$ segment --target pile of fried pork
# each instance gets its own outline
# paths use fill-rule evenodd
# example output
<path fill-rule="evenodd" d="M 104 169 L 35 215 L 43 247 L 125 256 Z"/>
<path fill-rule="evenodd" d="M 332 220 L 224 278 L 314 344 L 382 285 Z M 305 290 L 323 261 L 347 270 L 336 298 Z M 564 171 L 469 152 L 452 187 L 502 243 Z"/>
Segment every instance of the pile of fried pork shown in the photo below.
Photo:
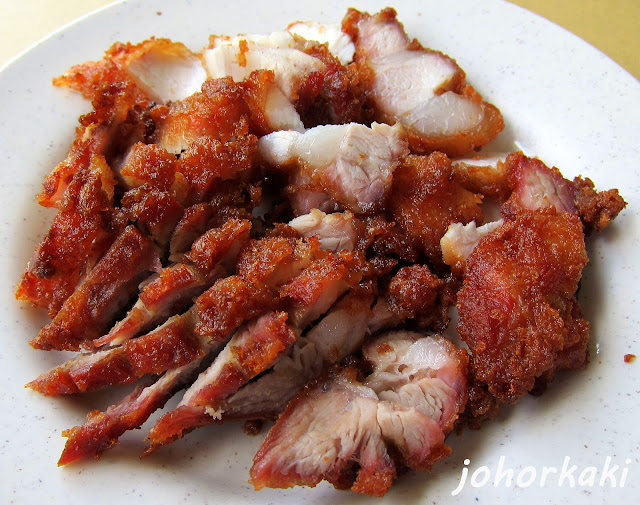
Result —
<path fill-rule="evenodd" d="M 147 434 L 145 456 L 203 426 L 239 420 L 276 420 L 254 459 L 249 481 L 256 487 L 314 486 L 323 480 L 360 493 L 383 496 L 404 468 L 426 470 L 451 452 L 444 440 L 455 426 L 476 426 L 527 393 L 541 393 L 557 371 L 585 367 L 590 328 L 575 297 L 586 262 L 585 233 L 600 232 L 626 205 L 616 190 L 597 192 L 589 178 L 564 179 L 559 171 L 519 152 L 491 157 L 480 152 L 505 126 L 500 111 L 478 95 L 454 60 L 409 38 L 391 8 L 373 15 L 349 9 L 340 26 L 301 21 L 271 35 L 213 36 L 200 54 L 166 38 L 112 46 L 101 61 L 77 65 L 53 82 L 78 91 L 92 101 L 93 110 L 82 117 L 70 153 L 46 178 L 38 202 L 57 211 L 17 288 L 16 297 L 48 310 L 51 320 L 30 343 L 35 349 L 77 351 L 76 356 L 30 382 L 29 387 L 47 396 L 78 394 L 118 384 L 137 383 L 130 395 L 103 411 L 92 411 L 83 425 L 68 429 L 60 466 L 85 457 L 100 457 L 125 431 L 138 428 L 174 395 L 183 395 L 176 408 L 163 414 Z M 442 336 L 454 307 L 459 313 L 458 331 L 465 348 Z M 499 207 L 499 216 L 484 217 L 488 201 Z"/>

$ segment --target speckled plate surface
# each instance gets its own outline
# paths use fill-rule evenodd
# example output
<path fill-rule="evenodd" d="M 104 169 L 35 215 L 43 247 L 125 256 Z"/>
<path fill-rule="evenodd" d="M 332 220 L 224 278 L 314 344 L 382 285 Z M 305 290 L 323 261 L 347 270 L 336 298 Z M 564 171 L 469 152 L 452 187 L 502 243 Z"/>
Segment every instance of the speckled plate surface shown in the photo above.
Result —
<path fill-rule="evenodd" d="M 466 71 L 470 82 L 503 112 L 507 125 L 497 144 L 508 150 L 515 145 L 561 168 L 566 177 L 581 174 L 594 180 L 598 188 L 618 187 L 630 204 L 608 231 L 588 240 L 591 261 L 585 271 L 580 298 L 585 313 L 592 323 L 591 360 L 585 371 L 559 376 L 543 397 L 525 399 L 479 431 L 450 436 L 454 454 L 428 474 L 409 474 L 400 478 L 383 503 L 565 503 L 634 503 L 640 491 L 639 441 L 640 361 L 624 363 L 626 353 L 640 354 L 638 302 L 638 226 L 640 143 L 640 83 L 592 47 L 554 25 L 502 0 L 395 1 L 406 30 L 426 45 L 451 54 Z M 56 463 L 64 442 L 60 431 L 83 422 L 87 410 L 104 407 L 129 391 L 125 388 L 78 398 L 48 399 L 23 388 L 25 383 L 65 359 L 65 355 L 32 350 L 27 343 L 46 321 L 42 313 L 13 300 L 13 288 L 53 214 L 33 201 L 44 175 L 63 158 L 71 142 L 78 115 L 89 108 L 79 96 L 50 86 L 51 79 L 76 63 L 98 58 L 113 41 L 140 41 L 152 35 L 172 37 L 198 49 L 206 44 L 208 33 L 269 32 L 301 18 L 335 22 L 345 13 L 344 1 L 306 2 L 287 0 L 271 4 L 252 0 L 241 2 L 126 1 L 96 13 L 57 32 L 0 72 L 1 149 L 0 189 L 3 195 L 1 237 L 0 369 L 3 398 L 0 410 L 0 496 L 6 504 L 178 503 L 365 503 L 373 500 L 321 485 L 314 489 L 254 492 L 247 482 L 252 457 L 262 437 L 245 437 L 239 425 L 203 428 L 145 460 L 138 459 L 148 425 L 123 437 L 120 444 L 97 463 L 92 460 L 58 469 Z M 373 13 L 389 2 L 373 0 L 350 3 Z M 454 497 L 464 468 L 470 473 L 465 487 Z M 494 481 L 502 463 L 505 474 L 499 482 Z"/>

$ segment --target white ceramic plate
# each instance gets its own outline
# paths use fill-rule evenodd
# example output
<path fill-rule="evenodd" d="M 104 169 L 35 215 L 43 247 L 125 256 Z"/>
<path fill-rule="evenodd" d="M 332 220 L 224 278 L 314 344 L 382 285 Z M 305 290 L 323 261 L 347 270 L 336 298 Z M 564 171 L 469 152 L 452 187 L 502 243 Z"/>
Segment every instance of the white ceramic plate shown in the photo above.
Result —
<path fill-rule="evenodd" d="M 599 188 L 619 187 L 630 205 L 608 231 L 588 240 L 591 260 L 584 276 L 580 297 L 584 311 L 592 323 L 591 360 L 585 371 L 559 376 L 544 396 L 525 399 L 479 431 L 450 436 L 454 454 L 429 474 L 415 473 L 401 477 L 383 503 L 512 503 L 517 499 L 527 503 L 633 503 L 640 489 L 638 408 L 640 397 L 640 360 L 627 364 L 622 359 L 627 352 L 640 355 L 638 301 L 638 165 L 640 161 L 640 84 L 604 55 L 562 29 L 517 7 L 501 1 L 396 1 L 395 6 L 408 32 L 426 44 L 455 56 L 476 89 L 502 109 L 508 126 L 498 142 L 507 147 L 518 141 L 523 150 L 561 168 L 566 176 L 582 174 L 593 179 Z M 372 500 L 322 485 L 315 489 L 255 492 L 247 483 L 248 469 L 261 438 L 245 436 L 238 425 L 200 429 L 148 459 L 137 460 L 147 428 L 128 434 L 99 462 L 89 461 L 63 468 L 55 467 L 64 442 L 60 431 L 81 423 L 89 409 L 106 407 L 108 402 L 124 395 L 127 389 L 75 398 L 49 399 L 23 388 L 25 383 L 65 359 L 61 354 L 33 351 L 27 344 L 45 322 L 44 314 L 13 300 L 13 288 L 53 214 L 34 204 L 43 176 L 67 153 L 78 115 L 89 107 L 78 95 L 50 86 L 51 79 L 76 63 L 98 58 L 114 40 L 138 42 L 152 35 L 172 37 L 198 49 L 206 44 L 208 33 L 269 32 L 301 18 L 335 22 L 346 12 L 343 1 L 307 2 L 297 0 L 226 2 L 161 0 L 154 2 L 132 1 L 118 4 L 65 27 L 0 72 L 2 226 L 0 230 L 0 333 L 3 339 L 0 366 L 3 399 L 0 411 L 0 494 L 6 503 L 84 504 L 89 503 L 301 503 L 364 503 Z M 466 459 L 478 485 L 490 470 L 490 481 L 478 488 L 468 484 L 454 497 Z M 521 483 L 493 482 L 502 456 L 504 469 L 511 469 Z M 354 6 L 374 12 L 389 2 L 375 0 L 352 2 Z M 560 482 L 559 473 L 567 457 L 567 469 L 577 468 Z M 616 481 L 603 475 L 607 456 Z M 540 484 L 544 466 L 549 468 L 545 484 Z"/>

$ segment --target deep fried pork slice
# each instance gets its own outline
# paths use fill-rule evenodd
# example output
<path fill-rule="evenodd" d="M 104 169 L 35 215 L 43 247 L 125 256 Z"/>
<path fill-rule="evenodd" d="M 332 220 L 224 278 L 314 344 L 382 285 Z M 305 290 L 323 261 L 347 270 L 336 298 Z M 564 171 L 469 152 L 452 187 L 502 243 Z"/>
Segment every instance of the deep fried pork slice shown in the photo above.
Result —
<path fill-rule="evenodd" d="M 247 134 L 249 130 L 249 109 L 243 97 L 243 89 L 229 78 L 204 81 L 201 91 L 189 96 L 182 100 L 172 102 L 167 106 L 157 112 L 155 136 L 157 144 L 171 153 L 179 154 L 186 149 L 199 137 L 211 137 L 222 142 L 226 142 L 238 136 Z"/>
<path fill-rule="evenodd" d="M 239 35 L 234 38 L 210 36 L 211 48 L 202 52 L 203 60 L 208 73 L 211 78 L 220 78 L 230 76 L 237 82 L 241 81 L 248 77 L 253 71 L 262 69 L 273 71 L 275 78 L 275 82 L 278 87 L 291 102 L 297 100 L 301 89 L 307 80 L 312 79 L 324 70 L 324 65 L 322 61 L 308 54 L 303 50 L 311 44 L 300 38 L 296 38 L 290 33 L 283 31 L 264 36 L 258 35 Z"/>
<path fill-rule="evenodd" d="M 61 466 L 83 458 L 93 457 L 99 459 L 104 452 L 117 444 L 120 436 L 127 431 L 139 428 L 150 416 L 154 412 L 159 409 L 178 391 L 194 380 L 197 371 L 201 364 L 201 358 L 190 363 L 167 372 L 147 386 L 141 385 L 115 405 L 110 406 L 105 412 L 95 410 L 90 412 L 84 425 L 75 427 L 63 432 L 63 436 L 68 437 L 66 444 L 58 463 Z M 217 342 L 213 347 L 222 347 L 223 343 Z"/>
<path fill-rule="evenodd" d="M 187 204 L 193 204 L 200 203 L 215 193 L 218 185 L 222 182 L 228 180 L 245 178 L 251 174 L 257 139 L 252 135 L 238 135 L 235 139 L 224 142 L 209 136 L 202 136 L 192 142 L 181 155 L 178 163 L 180 172 L 185 179 L 188 189 Z"/>
<path fill-rule="evenodd" d="M 320 375 L 323 369 L 339 362 L 359 349 L 367 334 L 368 328 L 367 323 L 371 316 L 372 295 L 355 290 L 346 295 L 303 336 L 298 339 L 287 354 L 280 356 L 273 368 L 256 380 L 246 385 L 220 405 L 219 410 L 222 420 L 237 419 L 269 419 L 276 418 L 295 394 L 302 390 L 306 383 Z"/>
<path fill-rule="evenodd" d="M 146 236 L 140 233 L 135 226 L 130 225 L 121 234 L 84 280 L 66 301 L 52 322 L 43 328 L 37 337 L 30 342 L 32 346 L 39 349 L 77 350 L 93 347 L 91 341 L 109 328 L 114 318 L 129 302 L 133 293 L 137 292 L 137 285 L 152 271 L 158 271 L 160 267 L 159 251 L 153 242 Z"/>
<path fill-rule="evenodd" d="M 357 370 L 351 367 L 343 368 L 311 383 L 288 406 L 268 435 L 255 457 L 251 473 L 251 483 L 258 489 L 265 487 L 287 488 L 296 485 L 316 486 L 323 479 L 340 488 L 350 488 L 356 492 L 380 496 L 386 494 L 396 475 L 396 461 L 410 468 L 428 470 L 439 459 L 449 454 L 450 450 L 443 442 L 466 402 L 467 357 L 464 351 L 458 351 L 449 341 L 403 332 L 388 335 L 367 344 L 365 354 L 374 368 L 374 373 L 361 382 L 357 378 Z"/>
<path fill-rule="evenodd" d="M 153 129 L 153 122 L 149 114 L 150 104 L 146 102 L 139 102 L 135 87 L 120 82 L 116 82 L 103 89 L 93 101 L 93 111 L 80 117 L 80 125 L 77 130 L 76 137 L 67 156 L 43 181 L 43 190 L 37 197 L 40 204 L 46 207 L 59 206 L 67 187 L 77 172 L 90 166 L 95 156 L 103 156 L 110 165 L 113 159 L 124 154 L 133 143 L 147 140 L 149 131 Z"/>
<path fill-rule="evenodd" d="M 363 258 L 345 251 L 335 254 L 328 254 L 313 261 L 298 275 L 292 279 L 279 290 L 279 295 L 286 307 L 293 325 L 302 329 L 326 312 L 340 296 L 348 290 L 356 287 L 362 278 L 362 271 L 364 267 Z"/>
<path fill-rule="evenodd" d="M 163 416 L 150 432 L 148 438 L 150 445 L 146 452 L 147 455 L 159 447 L 182 437 L 187 432 L 202 424 L 201 419 L 204 413 L 216 418 L 218 405 L 245 383 L 272 365 L 279 355 L 287 349 L 298 336 L 287 323 L 287 314 L 283 312 L 267 313 L 236 332 L 208 369 L 204 371 L 187 391 L 177 407 Z"/>
<path fill-rule="evenodd" d="M 158 190 L 150 185 L 145 184 L 126 192 L 120 200 L 120 210 L 129 221 L 133 223 L 156 242 L 160 248 L 164 250 L 169 242 L 174 229 L 184 213 L 184 206 L 168 191 Z"/>
<path fill-rule="evenodd" d="M 465 158 L 453 159 L 452 163 L 456 177 L 460 182 L 464 188 L 474 193 L 493 198 L 501 202 L 506 200 L 511 192 L 507 179 L 507 171 L 505 165 L 506 154 L 500 153 L 484 153 L 479 155 L 475 155 Z"/>
<path fill-rule="evenodd" d="M 97 390 L 106 386 L 131 383 L 148 374 L 159 375 L 166 371 L 180 367 L 202 358 L 208 353 L 214 343 L 223 339 L 204 338 L 197 335 L 194 330 L 197 315 L 194 308 L 184 314 L 171 317 L 163 325 L 140 337 L 129 340 L 120 346 L 90 354 L 80 355 L 45 373 L 27 385 L 37 391 L 49 396 L 80 393 Z"/>
<path fill-rule="evenodd" d="M 375 391 L 380 400 L 418 410 L 437 422 L 446 435 L 451 431 L 458 416 L 464 410 L 467 399 L 467 381 L 468 357 L 465 351 L 456 349 L 450 341 L 442 337 L 424 337 L 420 334 L 406 331 L 391 332 L 365 344 L 362 350 L 364 359 L 373 365 L 373 372 L 362 382 Z"/>
<path fill-rule="evenodd" d="M 301 216 L 310 213 L 312 210 L 317 209 L 323 212 L 330 213 L 340 211 L 341 207 L 328 193 L 323 190 L 322 186 L 314 182 L 309 175 L 303 174 L 298 170 L 294 170 L 289 176 L 289 184 L 284 188 L 283 193 L 288 199 L 294 216 Z"/>
<path fill-rule="evenodd" d="M 104 85 L 125 82 L 135 83 L 139 98 L 147 98 L 161 103 L 180 100 L 198 91 L 206 78 L 206 73 L 198 56 L 190 51 L 184 44 L 166 39 L 157 39 L 153 38 L 137 44 L 114 43 L 105 53 L 105 57 L 99 61 L 92 61 L 71 67 L 64 75 L 54 79 L 54 85 L 70 87 L 80 92 L 86 97 L 92 99 L 99 95 Z"/>
<path fill-rule="evenodd" d="M 573 195 L 573 187 L 571 182 L 565 179 L 557 168 L 549 168 L 539 159 L 527 157 L 520 152 L 509 154 L 505 162 L 505 167 L 509 185 L 512 190 L 512 194 L 501 210 L 503 215 L 510 216 L 516 213 L 521 209 L 534 210 L 545 208 L 554 208 L 559 212 L 576 212 Z"/>
<path fill-rule="evenodd" d="M 293 172 L 299 170 L 343 206 L 356 213 L 367 213 L 383 207 L 390 189 L 393 173 L 407 149 L 402 128 L 376 124 L 369 128 L 360 124 L 353 123 L 345 125 L 333 125 L 319 126 L 302 133 L 289 131 L 273 133 L 259 139 L 258 146 L 261 156 L 268 165 Z"/>
<path fill-rule="evenodd" d="M 474 221 L 466 224 L 456 223 L 449 225 L 447 231 L 440 241 L 442 252 L 443 262 L 451 267 L 453 273 L 461 278 L 464 272 L 468 256 L 481 240 L 503 224 L 504 220 L 499 220 L 490 222 L 478 227 Z"/>
<path fill-rule="evenodd" d="M 359 259 L 346 251 L 337 255 L 326 253 L 311 261 L 301 273 L 284 284 L 283 271 L 292 271 L 290 260 L 280 263 L 278 275 L 274 278 L 273 273 L 265 274 L 264 270 L 253 267 L 258 274 L 254 279 L 253 286 L 259 285 L 259 278 L 272 284 L 278 278 L 276 285 L 283 284 L 278 290 L 269 294 L 269 299 L 281 299 L 279 306 L 287 310 L 291 319 L 284 325 L 285 320 L 289 317 L 286 312 L 271 313 L 258 319 L 257 323 L 246 330 L 237 332 L 225 351 L 220 354 L 212 365 L 187 392 L 177 412 L 167 414 L 166 420 L 161 420 L 150 438 L 151 446 L 147 452 L 152 452 L 158 447 L 181 437 L 184 432 L 208 423 L 203 417 L 206 413 L 214 419 L 220 418 L 217 412 L 223 401 L 257 374 L 272 366 L 278 354 L 294 341 L 306 326 L 327 310 L 347 290 L 355 287 L 362 277 L 359 271 Z M 257 369 L 252 363 L 253 352 L 234 350 L 240 346 L 259 345 L 262 354 L 261 369 Z M 269 320 L 277 316 L 278 320 L 275 330 Z M 179 426 L 179 432 L 170 432 L 170 426 Z M 245 318 L 255 309 L 240 312 Z M 219 310 L 221 318 L 234 320 L 230 317 Z M 231 373 L 241 367 L 245 372 Z M 288 337 L 282 332 L 286 325 Z M 255 297 L 248 304 L 256 304 Z M 228 312 L 232 312 L 236 307 L 229 307 Z M 265 330 L 260 329 L 260 325 L 267 325 Z M 255 373 L 251 374 L 246 371 L 252 369 Z"/>
<path fill-rule="evenodd" d="M 487 384 L 489 392 L 502 402 L 514 402 L 531 390 L 551 380 L 556 369 L 575 369 L 586 365 L 589 324 L 582 316 L 575 297 L 582 270 L 587 262 L 582 224 L 576 214 L 565 212 L 557 213 L 553 207 L 536 211 L 523 211 L 487 236 L 475 247 L 467 259 L 464 284 L 458 295 L 458 309 L 460 317 L 458 331 L 471 350 L 476 378 L 479 382 Z"/>
<path fill-rule="evenodd" d="M 370 89 L 375 108 L 376 120 L 389 123 L 399 122 L 406 127 L 412 151 L 422 153 L 440 151 L 452 155 L 462 155 L 490 142 L 504 127 L 502 116 L 496 107 L 483 101 L 480 95 L 466 82 L 464 73 L 452 59 L 438 52 L 423 48 L 416 40 L 411 41 L 396 18 L 396 12 L 389 7 L 373 16 L 350 8 L 343 21 L 343 29 L 354 40 L 356 48 L 355 61 L 365 63 L 373 73 Z"/>
<path fill-rule="evenodd" d="M 115 180 L 103 157 L 94 157 L 89 166 L 77 172 L 68 188 L 50 227 L 47 233 L 37 248 L 16 290 L 17 298 L 48 309 L 51 317 L 55 315 L 86 273 L 109 247 L 119 230 L 117 225 L 112 221 L 114 210 L 112 203 Z"/>
<path fill-rule="evenodd" d="M 304 131 L 304 125 L 297 110 L 277 85 L 273 71 L 265 70 L 257 70 L 249 74 L 239 85 L 243 91 L 243 97 L 249 110 L 250 131 L 258 136 L 281 130 L 289 130 Z"/>
<path fill-rule="evenodd" d="M 117 345 L 123 343 L 143 331 L 147 330 L 180 311 L 194 298 L 200 295 L 219 277 L 229 273 L 234 267 L 238 253 L 249 239 L 251 223 L 245 220 L 230 219 L 222 227 L 211 229 L 195 241 L 190 251 L 184 255 L 185 262 L 170 265 L 163 269 L 159 274 L 144 285 L 137 301 L 125 318 L 120 321 L 105 335 L 96 340 L 94 344 L 99 347 L 106 344 Z"/>
<path fill-rule="evenodd" d="M 358 232 L 353 214 L 349 212 L 327 214 L 317 209 L 312 209 L 309 213 L 299 216 L 288 223 L 295 230 L 303 237 L 317 236 L 320 242 L 320 248 L 336 252 L 343 250 L 354 251 L 358 240 Z"/>
<path fill-rule="evenodd" d="M 178 161 L 175 155 L 155 144 L 147 144 L 140 142 L 131 146 L 126 158 L 119 171 L 123 184 L 128 189 L 136 188 L 145 184 L 161 191 L 166 191 L 177 197 L 180 201 L 184 201 L 184 194 L 186 190 L 184 178 L 179 171 Z"/>
<path fill-rule="evenodd" d="M 426 256 L 435 264 L 442 264 L 442 254 L 440 242 L 450 224 L 461 222 L 466 223 L 473 221 L 479 222 L 482 218 L 481 197 L 464 189 L 456 179 L 449 158 L 442 153 L 434 153 L 428 156 L 411 155 L 406 157 L 394 173 L 393 184 L 387 212 L 390 221 L 395 221 L 412 240 L 415 248 Z"/>
<path fill-rule="evenodd" d="M 339 24 L 327 24 L 309 21 L 305 22 L 299 21 L 290 24 L 287 28 L 289 32 L 300 36 L 307 40 L 317 42 L 321 44 L 326 44 L 329 51 L 333 55 L 339 60 L 342 65 L 347 65 L 352 62 L 355 51 L 355 46 L 348 35 L 343 32 Z"/>
<path fill-rule="evenodd" d="M 444 329 L 448 323 L 448 309 L 453 303 L 448 295 L 449 291 L 447 283 L 432 273 L 427 265 L 412 265 L 398 270 L 384 290 L 383 296 L 379 296 L 372 310 L 372 316 L 368 322 L 368 331 L 373 334 L 383 329 L 390 329 L 412 321 L 416 322 L 421 328 Z"/>
<path fill-rule="evenodd" d="M 532 210 L 548 207 L 552 207 L 561 212 L 572 212 L 579 215 L 585 226 L 586 231 L 600 231 L 606 227 L 613 218 L 626 206 L 626 202 L 620 196 L 617 189 L 600 192 L 596 192 L 592 181 L 578 177 L 571 181 L 565 179 L 557 168 L 549 168 L 540 159 L 527 157 L 519 152 L 509 154 L 505 163 L 509 184 L 513 191 L 511 196 L 502 208 L 502 212 L 507 218 L 522 209 Z"/>

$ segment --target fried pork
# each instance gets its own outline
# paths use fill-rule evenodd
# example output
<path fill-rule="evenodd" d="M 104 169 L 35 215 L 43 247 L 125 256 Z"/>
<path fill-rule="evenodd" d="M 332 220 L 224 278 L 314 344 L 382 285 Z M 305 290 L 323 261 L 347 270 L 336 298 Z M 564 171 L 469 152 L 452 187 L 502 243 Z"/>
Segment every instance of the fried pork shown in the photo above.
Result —
<path fill-rule="evenodd" d="M 478 94 L 454 60 L 411 39 L 391 8 L 372 15 L 350 8 L 341 24 L 330 25 L 301 21 L 268 35 L 211 36 L 208 47 L 197 53 L 178 42 L 153 38 L 137 44 L 113 44 L 102 60 L 74 66 L 54 84 L 75 89 L 91 100 L 92 110 L 83 116 L 68 155 L 46 177 L 38 202 L 57 211 L 18 285 L 15 297 L 47 310 L 52 319 L 31 342 L 33 348 L 80 351 L 27 385 L 48 396 L 79 394 L 118 384 L 136 384 L 132 392 L 111 406 L 90 412 L 84 424 L 63 432 L 68 439 L 58 465 L 104 454 L 128 430 L 138 429 L 184 389 L 174 408 L 161 413 L 148 433 L 146 456 L 201 426 L 234 421 L 277 420 L 255 457 L 249 480 L 256 487 L 316 486 L 322 480 L 359 493 L 383 496 L 404 468 L 426 470 L 451 452 L 444 439 L 457 423 L 475 426 L 528 393 L 540 393 L 558 371 L 584 367 L 590 328 L 575 297 L 587 258 L 584 234 L 604 229 L 627 205 L 615 189 L 597 192 L 590 178 L 564 179 L 559 170 L 521 153 L 496 156 L 479 151 L 504 128 L 501 113 Z M 442 336 L 455 304 L 460 317 L 457 329 L 469 352 Z M 489 221 L 483 202 L 500 205 L 501 220 Z"/>

